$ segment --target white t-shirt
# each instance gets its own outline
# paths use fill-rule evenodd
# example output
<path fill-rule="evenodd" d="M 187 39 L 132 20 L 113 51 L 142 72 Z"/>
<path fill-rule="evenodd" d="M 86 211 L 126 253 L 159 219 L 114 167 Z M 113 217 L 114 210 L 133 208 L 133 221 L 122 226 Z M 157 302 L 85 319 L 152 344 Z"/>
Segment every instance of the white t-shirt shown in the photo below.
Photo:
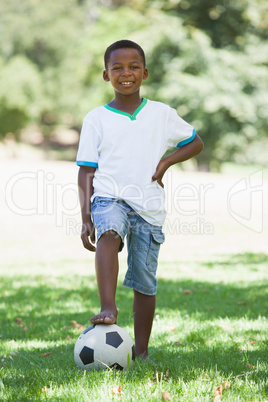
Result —
<path fill-rule="evenodd" d="M 77 157 L 77 166 L 94 166 L 96 170 L 93 182 L 94 194 L 91 201 L 97 196 L 109 197 L 122 199 L 127 203 L 144 219 L 153 225 L 162 226 L 166 217 L 164 189 L 156 181 L 152 182 L 152 177 L 161 158 L 170 147 L 180 147 L 192 141 L 196 133 L 192 126 L 178 116 L 176 111 L 164 103 L 144 99 L 133 115 L 118 110 L 107 105 L 95 108 L 87 114 L 83 122 Z"/>

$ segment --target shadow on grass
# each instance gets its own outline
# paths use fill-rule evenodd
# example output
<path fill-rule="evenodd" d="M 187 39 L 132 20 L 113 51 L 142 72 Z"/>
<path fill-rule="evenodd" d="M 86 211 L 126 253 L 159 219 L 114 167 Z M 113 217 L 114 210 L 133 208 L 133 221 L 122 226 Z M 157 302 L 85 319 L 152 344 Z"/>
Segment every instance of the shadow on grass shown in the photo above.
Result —
<path fill-rule="evenodd" d="M 0 334 L 2 340 L 21 339 L 40 339 L 53 341 L 66 338 L 68 334 L 72 337 L 75 329 L 70 328 L 74 319 L 79 325 L 90 326 L 90 316 L 98 312 L 99 300 L 96 288 L 89 290 L 86 286 L 72 289 L 61 288 L 58 283 L 56 287 L 45 285 L 33 287 L 29 284 L 12 291 L 10 295 L 3 297 L 5 309 L 1 309 L 1 325 Z M 159 314 L 161 318 L 180 313 L 181 317 L 186 316 L 203 322 L 223 318 L 236 319 L 245 318 L 249 320 L 254 320 L 261 316 L 267 316 L 267 283 L 252 283 L 247 287 L 236 284 L 214 284 L 191 280 L 180 280 L 179 283 L 171 280 L 159 279 L 156 314 Z M 119 308 L 119 326 L 132 325 L 132 291 L 119 285 L 117 293 L 117 301 Z M 184 294 L 184 290 L 188 290 L 189 294 Z"/>
<path fill-rule="evenodd" d="M 257 350 L 245 351 L 239 350 L 235 344 L 218 347 L 195 344 L 182 347 L 175 346 L 163 339 L 162 349 L 149 348 L 153 361 L 144 363 L 137 360 L 130 372 L 107 372 L 103 373 L 95 371 L 84 372 L 76 367 L 73 358 L 73 343 L 68 341 L 65 345 L 43 348 L 21 348 L 7 363 L 7 367 L 12 375 L 8 375 L 4 380 L 5 388 L 9 390 L 10 400 L 18 400 L 23 401 L 47 399 L 55 401 L 71 400 L 85 400 L 77 397 L 70 397 L 70 391 L 74 385 L 79 385 L 87 390 L 88 396 L 93 392 L 97 384 L 101 384 L 104 380 L 108 386 L 113 387 L 109 384 L 121 382 L 134 383 L 135 387 L 144 386 L 144 380 L 154 382 L 158 376 L 158 381 L 163 382 L 170 380 L 177 385 L 177 392 L 180 392 L 179 387 L 196 381 L 209 382 L 215 381 L 220 384 L 224 380 L 233 383 L 236 379 L 244 381 L 249 378 L 252 383 L 258 384 L 259 394 L 265 393 L 265 384 L 267 380 L 267 373 L 264 363 L 267 358 L 267 349 L 263 348 Z M 56 392 L 62 389 L 60 398 L 55 395 L 51 398 L 45 398 L 46 389 Z"/>
<path fill-rule="evenodd" d="M 250 379 L 257 383 L 261 383 L 267 380 L 267 370 L 266 363 L 268 355 L 267 350 L 264 345 L 256 350 L 250 350 L 244 351 L 238 348 L 236 344 L 230 345 L 230 343 L 216 346 L 201 345 L 197 342 L 188 345 L 179 347 L 169 344 L 164 344 L 161 350 L 152 347 L 153 357 L 157 365 L 158 370 L 164 373 L 169 372 L 169 378 L 180 379 L 187 382 L 202 378 L 208 378 L 211 380 L 219 376 L 226 379 L 243 378 L 250 374 Z"/>
<path fill-rule="evenodd" d="M 177 283 L 171 280 L 160 279 L 158 287 L 158 295 L 157 310 L 161 313 L 162 309 L 165 314 L 176 311 L 183 315 L 189 316 L 194 315 L 201 320 L 212 320 L 216 318 L 234 318 L 238 319 L 244 317 L 248 319 L 256 319 L 260 316 L 267 314 L 267 301 L 268 293 L 267 284 L 258 282 L 252 283 L 246 286 L 238 283 L 232 284 L 225 284 L 221 283 L 213 284 L 206 282 L 191 280 L 181 280 Z"/>
<path fill-rule="evenodd" d="M 2 340 L 22 339 L 40 339 L 53 341 L 66 338 L 67 335 L 77 334 L 77 328 L 69 328 L 73 320 L 85 326 L 90 326 L 90 317 L 99 312 L 99 299 L 95 277 L 91 276 L 87 278 L 78 275 L 70 277 L 56 277 L 52 278 L 33 274 L 29 277 L 16 277 L 16 286 L 13 286 L 13 279 L 9 277 L 2 277 L 2 307 L 0 311 L 1 324 L 0 333 Z M 268 292 L 267 283 L 258 281 L 247 283 L 215 283 L 204 281 L 182 279 L 178 281 L 160 278 L 158 281 L 157 308 L 156 314 L 165 317 L 176 314 L 204 321 L 209 321 L 221 318 L 239 319 L 244 317 L 249 320 L 254 320 L 261 316 L 266 316 L 268 312 L 267 306 Z M 132 291 L 119 284 L 117 290 L 117 304 L 119 308 L 119 326 L 133 325 L 132 314 Z M 253 269 L 255 264 L 268 262 L 268 255 L 247 253 L 232 256 L 226 261 L 221 262 L 226 265 L 230 260 L 239 264 L 249 260 Z M 219 262 L 215 262 L 215 267 L 219 270 Z M 209 261 L 205 266 L 211 266 Z"/>
<path fill-rule="evenodd" d="M 228 378 L 252 371 L 258 366 L 258 373 L 252 373 L 250 378 L 256 382 L 263 382 L 266 375 L 262 362 L 267 361 L 267 342 L 259 342 L 256 348 L 252 347 L 244 350 L 236 343 L 233 334 L 237 336 L 239 332 L 231 331 L 228 340 L 220 337 L 219 325 L 215 325 L 215 320 L 225 319 L 254 321 L 267 314 L 267 284 L 260 282 L 251 282 L 246 287 L 244 283 L 213 283 L 205 281 L 187 280 L 178 281 L 159 279 L 156 313 L 164 322 L 179 314 L 182 325 L 187 325 L 187 319 L 197 324 L 195 329 L 184 332 L 183 339 L 179 339 L 184 345 L 177 345 L 172 338 L 172 334 L 163 329 L 161 336 L 161 347 L 152 346 L 150 350 L 157 367 L 150 364 L 136 364 L 129 375 L 141 380 L 146 376 L 154 374 L 156 369 L 164 373 L 169 369 L 169 376 L 175 379 L 181 378 L 185 381 L 194 380 L 210 372 L 209 379 L 220 374 Z M 77 370 L 73 360 L 73 350 L 75 341 L 82 330 L 70 322 L 74 320 L 85 326 L 90 325 L 90 315 L 98 312 L 99 300 L 94 276 L 86 279 L 77 276 L 70 278 L 63 277 L 49 278 L 33 275 L 28 278 L 16 277 L 17 287 L 13 286 L 12 278 L 3 277 L 0 340 L 12 344 L 14 340 L 18 342 L 18 352 L 13 355 L 11 359 L 4 358 L 3 367 L 12 367 L 13 375 L 4 382 L 16 393 L 19 387 L 32 387 L 32 396 L 40 393 L 40 377 L 44 386 L 54 383 L 58 388 L 64 383 L 73 382 L 84 375 L 83 371 Z M 132 325 L 132 291 L 119 285 L 117 292 L 117 302 L 120 309 L 118 324 L 123 327 Z M 242 330 L 244 339 L 251 340 L 260 333 L 249 325 Z M 268 256 L 251 255 L 251 264 L 267 263 Z M 236 263 L 244 263 L 249 260 L 249 255 L 232 256 Z M 25 398 L 30 393 L 25 391 Z M 201 331 L 198 323 L 202 323 Z"/>
<path fill-rule="evenodd" d="M 33 276 L 28 280 L 28 284 L 20 286 L 16 289 L 12 288 L 12 279 L 3 278 L 3 289 L 5 289 L 4 296 L 2 297 L 3 307 L 0 311 L 1 326 L 0 331 L 1 340 L 22 340 L 41 339 L 44 341 L 49 341 L 64 340 L 67 335 L 71 336 L 79 335 L 78 326 L 73 323 L 75 322 L 86 327 L 90 325 L 90 317 L 99 312 L 99 297 L 96 285 L 90 286 L 95 281 L 95 277 L 88 277 L 88 282 L 84 280 L 82 284 L 78 277 L 74 279 L 72 285 L 64 278 L 56 278 L 52 283 L 47 282 L 43 276 L 38 282 L 38 278 Z M 122 326 L 129 324 L 130 318 L 132 321 L 131 306 L 132 292 L 124 288 L 118 290 L 118 303 L 123 305 L 120 307 L 121 323 Z M 19 277 L 16 277 L 16 282 L 20 281 Z M 24 276 L 21 280 L 25 284 Z"/>
<path fill-rule="evenodd" d="M 268 267 L 268 255 L 264 253 L 257 253 L 247 252 L 249 253 L 237 254 L 230 256 L 230 258 L 215 262 L 212 261 L 203 263 L 202 264 L 209 268 L 213 268 L 216 266 L 214 265 L 223 266 L 233 266 L 238 264 L 242 264 L 247 267 L 248 266 L 252 266 L 260 264 L 266 264 Z"/>

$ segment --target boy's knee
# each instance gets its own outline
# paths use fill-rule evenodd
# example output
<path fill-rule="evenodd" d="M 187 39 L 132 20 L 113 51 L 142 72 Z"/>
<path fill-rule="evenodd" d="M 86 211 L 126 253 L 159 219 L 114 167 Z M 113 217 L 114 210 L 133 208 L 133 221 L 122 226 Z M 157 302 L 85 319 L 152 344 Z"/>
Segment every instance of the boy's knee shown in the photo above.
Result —
<path fill-rule="evenodd" d="M 111 229 L 112 230 L 108 230 L 104 232 L 101 236 L 101 237 L 110 238 L 120 238 L 120 236 L 116 231 Z"/>
<path fill-rule="evenodd" d="M 122 240 L 119 234 L 114 230 L 108 230 L 104 232 L 99 239 L 99 242 L 115 242 L 121 244 Z"/>
<path fill-rule="evenodd" d="M 153 295 L 142 293 L 142 292 L 135 289 L 133 289 L 134 295 L 135 298 L 138 299 L 145 301 L 153 300 L 157 297 L 156 296 L 154 293 Z"/>

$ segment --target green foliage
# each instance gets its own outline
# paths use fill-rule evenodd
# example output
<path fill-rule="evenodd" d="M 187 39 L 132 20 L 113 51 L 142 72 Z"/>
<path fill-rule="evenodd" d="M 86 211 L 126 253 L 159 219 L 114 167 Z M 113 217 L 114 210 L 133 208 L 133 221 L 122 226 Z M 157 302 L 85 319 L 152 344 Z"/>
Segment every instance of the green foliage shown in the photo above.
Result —
<path fill-rule="evenodd" d="M 224 161 L 235 161 L 245 163 L 267 163 L 267 153 L 265 149 L 267 143 L 268 75 L 268 48 L 267 44 L 268 20 L 268 5 L 264 0 L 242 0 L 234 2 L 228 0 L 206 1 L 170 0 L 132 0 L 124 1 L 118 0 L 97 2 L 92 0 L 43 1 L 39 0 L 3 0 L 0 5 L 1 64 L 0 89 L 0 134 L 2 138 L 9 132 L 18 133 L 30 121 L 37 123 L 47 138 L 58 124 L 79 128 L 84 116 L 89 110 L 110 100 L 114 94 L 111 87 L 102 80 L 104 50 L 113 41 L 124 38 L 129 38 L 138 42 L 145 48 L 150 75 L 143 88 L 144 96 L 166 102 L 176 109 L 183 118 L 193 124 L 205 142 L 205 149 L 198 159 L 199 165 L 219 165 Z M 54 125 L 45 123 L 52 116 Z"/>
<path fill-rule="evenodd" d="M 0 133 L 0 137 L 5 135 L 9 132 L 17 134 L 19 130 L 25 126 L 30 119 L 30 117 L 37 118 L 40 111 L 40 105 L 42 104 L 41 95 L 41 79 L 36 66 L 23 56 L 15 56 L 8 61 L 1 69 L 0 82 L 0 114 L 1 118 Z"/>

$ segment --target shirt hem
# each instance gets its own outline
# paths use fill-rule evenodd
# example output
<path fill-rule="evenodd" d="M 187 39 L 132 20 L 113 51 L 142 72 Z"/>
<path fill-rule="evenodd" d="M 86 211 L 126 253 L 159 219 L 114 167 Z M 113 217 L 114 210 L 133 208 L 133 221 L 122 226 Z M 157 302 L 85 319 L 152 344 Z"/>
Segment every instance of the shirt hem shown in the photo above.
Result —
<path fill-rule="evenodd" d="M 196 131 L 197 130 L 193 129 L 191 137 L 188 138 L 178 143 L 176 147 L 179 148 L 180 148 L 185 145 L 191 142 L 192 142 L 195 137 L 196 133 Z"/>
<path fill-rule="evenodd" d="M 78 161 L 75 163 L 79 166 L 86 166 L 98 168 L 98 163 L 85 161 Z"/>

